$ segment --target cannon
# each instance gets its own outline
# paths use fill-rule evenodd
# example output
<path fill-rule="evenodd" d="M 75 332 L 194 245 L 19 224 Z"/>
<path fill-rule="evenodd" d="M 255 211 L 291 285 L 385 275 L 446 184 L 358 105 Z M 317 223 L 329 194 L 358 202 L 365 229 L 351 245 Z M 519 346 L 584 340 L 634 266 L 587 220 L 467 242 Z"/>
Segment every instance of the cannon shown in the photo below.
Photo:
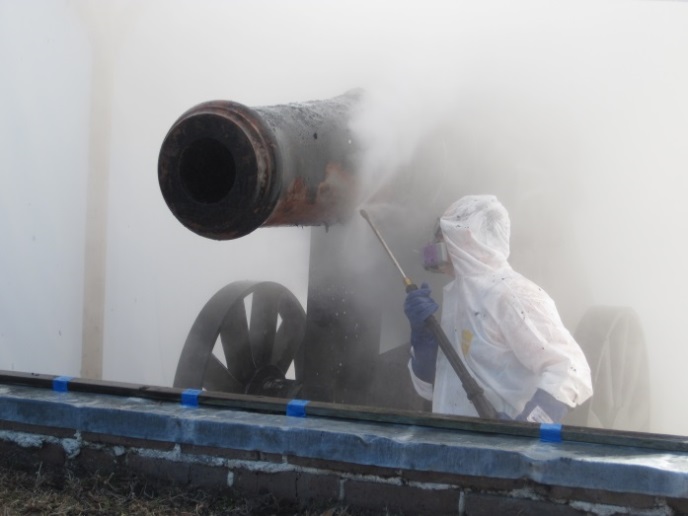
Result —
<path fill-rule="evenodd" d="M 398 281 L 391 270 L 387 289 L 381 279 L 387 269 L 386 260 L 352 268 L 342 257 L 353 242 L 345 230 L 361 195 L 357 169 L 361 144 L 348 126 L 360 103 L 362 92 L 356 90 L 328 100 L 251 108 L 232 101 L 208 101 L 186 111 L 171 127 L 162 144 L 159 157 L 158 174 L 161 192 L 170 210 L 183 225 L 201 236 L 219 240 L 240 238 L 263 226 L 324 226 L 312 231 L 307 311 L 287 288 L 273 282 L 238 281 L 222 287 L 202 308 L 187 337 L 177 367 L 173 386 L 259 395 L 420 410 L 430 407 L 414 393 L 407 372 L 408 348 L 400 344 L 382 352 L 383 307 L 399 297 Z M 633 310 L 615 307 L 590 307 L 575 334 L 589 359 L 598 396 L 572 414 L 571 422 L 585 425 L 646 430 L 649 422 L 649 402 L 629 394 L 646 388 L 648 375 L 642 331 Z"/>
<path fill-rule="evenodd" d="M 298 393 L 311 399 L 348 403 L 371 403 L 371 388 L 379 352 L 380 329 L 379 298 L 365 274 L 349 270 L 340 257 L 347 244 L 333 226 L 341 227 L 355 212 L 358 191 L 356 165 L 360 148 L 348 125 L 362 95 L 357 89 L 332 99 L 253 108 L 231 101 L 207 101 L 184 112 L 168 131 L 160 149 L 158 175 L 162 195 L 171 211 L 184 226 L 204 237 L 220 240 L 240 238 L 260 227 L 281 226 L 323 226 L 322 231 L 312 233 L 308 296 L 308 316 L 292 293 L 277 283 L 240 281 L 225 286 L 212 297 L 199 314 L 184 345 L 175 376 L 174 386 L 277 396 L 293 396 Z M 219 335 L 222 350 L 213 353 Z M 287 379 L 289 367 L 295 372 Z"/>
<path fill-rule="evenodd" d="M 354 169 L 356 145 L 347 125 L 351 111 L 361 93 L 353 91 L 333 99 L 260 108 L 250 108 L 236 102 L 218 101 L 205 102 L 188 110 L 173 124 L 162 144 L 159 157 L 158 177 L 162 194 L 170 209 L 182 224 L 202 236 L 219 240 L 239 238 L 262 226 L 310 225 L 329 225 L 341 222 L 351 215 L 355 184 Z"/>

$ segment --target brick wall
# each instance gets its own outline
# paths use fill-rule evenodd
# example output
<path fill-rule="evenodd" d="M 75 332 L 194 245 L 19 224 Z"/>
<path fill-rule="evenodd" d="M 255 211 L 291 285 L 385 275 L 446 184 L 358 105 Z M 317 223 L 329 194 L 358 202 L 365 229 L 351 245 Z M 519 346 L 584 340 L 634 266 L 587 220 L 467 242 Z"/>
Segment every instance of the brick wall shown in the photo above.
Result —
<path fill-rule="evenodd" d="M 0 465 L 11 468 L 51 470 L 54 474 L 88 475 L 95 472 L 134 475 L 155 481 L 186 486 L 225 487 L 243 495 L 270 493 L 277 497 L 302 503 L 334 501 L 353 507 L 418 514 L 461 514 L 473 516 L 503 514 L 544 514 L 551 515 L 614 514 L 667 515 L 688 513 L 688 501 L 633 494 L 608 492 L 538 484 L 532 481 L 466 476 L 435 472 L 388 468 L 288 455 L 183 444 L 49 427 L 0 421 Z"/>

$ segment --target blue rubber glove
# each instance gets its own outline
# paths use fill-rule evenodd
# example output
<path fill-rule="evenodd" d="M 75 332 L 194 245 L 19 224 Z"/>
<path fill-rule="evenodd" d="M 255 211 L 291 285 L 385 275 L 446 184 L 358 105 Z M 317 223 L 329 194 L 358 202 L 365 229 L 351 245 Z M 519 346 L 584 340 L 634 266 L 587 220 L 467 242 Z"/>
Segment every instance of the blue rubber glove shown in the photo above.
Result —
<path fill-rule="evenodd" d="M 404 311 L 410 323 L 412 329 L 425 327 L 425 320 L 437 311 L 439 307 L 437 303 L 430 297 L 431 291 L 427 283 L 423 283 L 419 289 L 408 292 L 404 305 Z"/>
<path fill-rule="evenodd" d="M 417 378 L 428 383 L 434 383 L 438 344 L 434 335 L 425 323 L 426 319 L 436 312 L 440 306 L 430 297 L 431 291 L 424 282 L 420 289 L 408 292 L 404 306 L 404 311 L 411 325 L 412 369 Z"/>
<path fill-rule="evenodd" d="M 538 389 L 532 398 L 526 405 L 522 413 L 515 419 L 518 421 L 527 421 L 541 423 L 560 423 L 569 411 L 569 407 L 566 404 L 559 401 L 542 389 Z"/>

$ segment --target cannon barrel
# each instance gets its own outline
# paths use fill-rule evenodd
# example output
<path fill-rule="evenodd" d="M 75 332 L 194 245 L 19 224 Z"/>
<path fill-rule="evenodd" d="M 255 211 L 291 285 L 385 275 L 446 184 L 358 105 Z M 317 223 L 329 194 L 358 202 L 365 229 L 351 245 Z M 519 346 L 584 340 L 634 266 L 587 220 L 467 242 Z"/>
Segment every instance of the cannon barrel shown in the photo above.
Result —
<path fill-rule="evenodd" d="M 162 194 L 169 208 L 181 223 L 198 234 L 212 239 L 225 240 L 243 236 L 262 226 L 309 225 L 330 225 L 344 220 L 353 214 L 355 190 L 355 165 L 357 146 L 348 126 L 351 114 L 361 95 L 359 91 L 353 91 L 328 100 L 251 108 L 232 101 L 211 101 L 200 104 L 187 111 L 172 125 L 161 146 L 158 164 L 158 178 Z"/>

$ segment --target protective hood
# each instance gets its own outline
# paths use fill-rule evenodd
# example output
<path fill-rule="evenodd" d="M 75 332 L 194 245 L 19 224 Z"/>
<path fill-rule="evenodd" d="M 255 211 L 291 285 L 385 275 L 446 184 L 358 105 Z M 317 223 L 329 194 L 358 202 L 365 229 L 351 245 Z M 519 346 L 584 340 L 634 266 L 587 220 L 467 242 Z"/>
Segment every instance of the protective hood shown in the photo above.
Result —
<path fill-rule="evenodd" d="M 440 227 L 457 276 L 469 276 L 494 272 L 508 266 L 510 227 L 510 218 L 504 206 L 492 195 L 472 195 L 463 197 L 451 205 L 440 219 Z"/>

